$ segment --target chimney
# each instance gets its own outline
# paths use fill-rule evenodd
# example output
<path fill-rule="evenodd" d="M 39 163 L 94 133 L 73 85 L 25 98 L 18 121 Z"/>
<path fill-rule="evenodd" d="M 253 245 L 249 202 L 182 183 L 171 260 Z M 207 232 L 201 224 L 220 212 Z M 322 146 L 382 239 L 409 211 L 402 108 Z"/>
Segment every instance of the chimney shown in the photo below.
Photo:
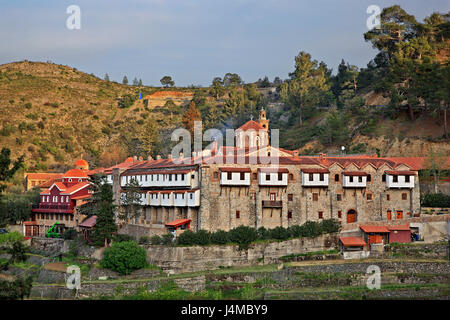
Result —
<path fill-rule="evenodd" d="M 151 155 L 148 156 L 148 161 L 152 161 L 153 159 Z"/>
<path fill-rule="evenodd" d="M 319 160 L 322 161 L 325 159 L 323 158 L 327 155 L 324 153 L 320 153 L 319 156 Z"/>
<path fill-rule="evenodd" d="M 214 155 L 217 153 L 217 141 L 214 139 L 212 146 L 211 154 Z"/>
<path fill-rule="evenodd" d="M 297 150 L 293 151 L 293 155 L 296 156 L 300 155 L 299 154 L 299 152 L 300 151 Z"/>
<path fill-rule="evenodd" d="M 168 155 L 168 159 L 172 159 L 172 155 L 169 153 Z"/>
<path fill-rule="evenodd" d="M 160 154 L 159 156 L 158 154 L 156 157 L 157 160 L 160 160 L 161 158 Z"/>
<path fill-rule="evenodd" d="M 139 161 L 143 161 L 143 157 L 141 156 L 139 156 Z"/>
<path fill-rule="evenodd" d="M 133 156 L 133 162 L 136 162 L 137 160 L 137 156 Z"/>
<path fill-rule="evenodd" d="M 182 159 L 183 159 L 184 154 L 182 153 L 184 152 L 180 152 L 179 154 L 179 158 Z"/>

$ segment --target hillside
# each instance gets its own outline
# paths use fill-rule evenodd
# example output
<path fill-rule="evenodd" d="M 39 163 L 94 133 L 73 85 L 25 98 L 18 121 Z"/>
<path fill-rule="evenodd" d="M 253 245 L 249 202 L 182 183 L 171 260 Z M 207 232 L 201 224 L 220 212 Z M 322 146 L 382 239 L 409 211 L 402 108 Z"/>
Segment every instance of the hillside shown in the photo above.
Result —
<path fill-rule="evenodd" d="M 135 132 L 140 130 L 150 118 L 156 121 L 158 131 L 166 132 L 180 123 L 180 115 L 168 113 L 164 108 L 151 111 L 139 101 L 127 108 L 119 108 L 118 101 L 121 97 L 128 94 L 136 98 L 141 91 L 144 96 L 152 93 L 156 90 L 144 86 L 140 88 L 106 81 L 69 67 L 50 63 L 34 62 L 26 61 L 0 65 L 0 105 L 2 109 L 0 116 L 0 147 L 10 147 L 16 157 L 24 153 L 29 170 L 63 170 L 63 167 L 71 166 L 74 160 L 81 157 L 96 165 L 105 166 L 112 162 L 119 161 L 134 151 L 132 144 Z"/>
<path fill-rule="evenodd" d="M 0 105 L 2 109 L 0 116 L 0 147 L 10 148 L 14 157 L 25 154 L 27 171 L 62 171 L 72 166 L 74 160 L 83 157 L 94 167 L 109 166 L 131 155 L 170 154 L 170 132 L 181 125 L 181 117 L 188 103 L 193 99 L 197 102 L 205 123 L 213 105 L 222 113 L 230 93 L 227 89 L 218 100 L 207 93 L 208 88 L 173 88 L 167 89 L 129 86 L 103 80 L 70 67 L 48 63 L 24 61 L 0 65 Z M 262 98 L 253 98 L 250 103 L 259 99 L 258 103 L 251 105 L 240 119 L 233 114 L 215 124 L 219 128 L 226 124 L 236 127 L 249 119 L 249 113 L 256 115 L 260 105 L 266 105 L 271 128 L 280 128 L 280 147 L 292 149 L 300 148 L 301 154 L 326 153 L 339 153 L 340 146 L 344 144 L 349 153 L 380 153 L 385 156 L 426 156 L 430 147 L 450 154 L 450 144 L 442 138 L 442 119 L 428 115 L 420 115 L 414 122 L 408 121 L 407 114 L 388 117 L 380 104 L 386 104 L 386 99 L 373 92 L 362 94 L 367 106 L 364 117 L 370 120 L 370 126 L 361 128 L 356 119 L 362 115 L 355 115 L 345 123 L 351 139 L 343 143 L 324 143 L 322 126 L 332 111 L 325 109 L 321 110 L 305 121 L 302 127 L 298 125 L 295 114 L 281 103 L 279 95 L 268 95 L 268 89 L 258 89 L 254 96 L 259 94 Z M 143 93 L 143 100 L 136 100 L 139 92 Z M 239 95 L 244 91 L 238 88 Z M 152 152 L 146 153 L 147 148 Z M 154 138 L 159 135 L 159 140 Z"/>

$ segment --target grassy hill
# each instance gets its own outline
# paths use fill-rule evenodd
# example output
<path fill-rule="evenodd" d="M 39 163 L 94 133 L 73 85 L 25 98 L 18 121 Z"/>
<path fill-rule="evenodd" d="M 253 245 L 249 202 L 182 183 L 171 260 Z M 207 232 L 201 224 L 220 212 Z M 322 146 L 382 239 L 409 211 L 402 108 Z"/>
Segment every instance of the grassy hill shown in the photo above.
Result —
<path fill-rule="evenodd" d="M 2 112 L 0 114 L 0 147 L 9 147 L 15 156 L 25 155 L 29 170 L 61 170 L 68 166 L 72 166 L 73 161 L 81 156 L 95 165 L 107 165 L 132 153 L 130 142 L 133 138 L 133 133 L 143 126 L 148 119 L 154 119 L 163 134 L 180 124 L 180 114 L 169 113 L 164 108 L 151 110 L 143 105 L 141 101 L 135 101 L 129 108 L 119 108 L 118 103 L 120 98 L 127 95 L 138 96 L 138 92 L 143 92 L 143 95 L 153 93 L 156 89 L 123 85 L 118 83 L 105 81 L 67 66 L 46 63 L 26 61 L 0 65 L 0 104 Z"/>
<path fill-rule="evenodd" d="M 0 65 L 0 147 L 10 147 L 14 158 L 25 154 L 27 170 L 62 171 L 72 166 L 74 160 L 83 157 L 93 166 L 109 166 L 131 155 L 139 154 L 139 137 L 145 136 L 144 128 L 151 120 L 156 125 L 155 131 L 159 133 L 161 142 L 156 151 L 166 156 L 170 151 L 170 132 L 181 125 L 181 117 L 187 105 L 179 103 L 157 107 L 153 103 L 145 106 L 141 100 L 135 100 L 139 92 L 146 96 L 162 89 L 158 88 L 129 86 L 103 80 L 70 67 L 49 63 L 23 61 Z M 426 155 L 431 147 L 450 153 L 450 144 L 442 138 L 442 121 L 437 117 L 421 115 L 413 122 L 409 121 L 406 115 L 389 116 L 389 110 L 373 106 L 367 108 L 364 116 L 370 125 L 358 128 L 358 114 L 346 121 L 350 138 L 345 141 L 346 150 L 354 153 L 363 152 L 372 153 L 377 152 L 387 156 Z M 264 100 L 271 121 L 270 128 L 280 128 L 280 146 L 291 149 L 300 149 L 301 153 L 307 154 L 323 152 L 338 153 L 342 143 L 325 143 L 320 128 L 330 113 L 328 109 L 321 110 L 305 121 L 300 128 L 295 115 L 284 106 L 277 97 Z M 202 95 L 207 101 L 203 108 L 213 105 L 223 108 L 228 92 L 218 100 L 209 95 L 206 88 L 170 88 L 174 90 L 187 92 Z M 384 100 L 371 92 L 364 95 L 370 105 Z M 119 107 L 120 102 L 123 97 L 128 98 L 126 107 Z M 240 124 L 248 118 L 233 122 L 235 126 Z M 231 119 L 222 119 L 226 122 Z"/>

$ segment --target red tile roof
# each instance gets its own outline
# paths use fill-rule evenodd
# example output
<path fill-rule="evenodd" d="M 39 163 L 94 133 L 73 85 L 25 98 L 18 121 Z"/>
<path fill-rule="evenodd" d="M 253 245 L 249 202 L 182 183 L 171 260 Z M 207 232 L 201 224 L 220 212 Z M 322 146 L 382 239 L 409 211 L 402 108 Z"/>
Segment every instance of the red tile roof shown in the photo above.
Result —
<path fill-rule="evenodd" d="M 366 233 L 389 233 L 389 231 L 387 227 L 385 226 L 360 226 L 361 229 Z"/>
<path fill-rule="evenodd" d="M 191 221 L 191 219 L 179 219 L 172 221 L 165 224 L 165 226 L 176 227 L 180 226 L 184 224 L 190 223 Z"/>
<path fill-rule="evenodd" d="M 66 185 L 65 185 L 61 182 L 56 182 L 51 186 L 55 185 L 60 191 L 65 191 L 67 189 Z M 51 187 L 50 188 L 51 190 Z"/>
<path fill-rule="evenodd" d="M 258 168 L 258 171 L 264 173 L 289 173 L 289 170 L 286 168 L 278 168 L 267 167 L 263 168 Z"/>
<path fill-rule="evenodd" d="M 366 245 L 365 241 L 360 237 L 340 237 L 340 240 L 345 247 L 364 246 Z"/>
<path fill-rule="evenodd" d="M 331 172 L 327 169 L 311 168 L 305 168 L 300 170 L 303 172 L 306 173 L 329 173 Z"/>
<path fill-rule="evenodd" d="M 96 224 L 96 222 L 97 216 L 95 215 L 92 216 L 86 219 L 81 223 L 78 225 L 81 227 L 91 228 L 95 226 Z"/>
<path fill-rule="evenodd" d="M 37 186 L 40 188 L 47 188 L 47 189 L 52 186 L 55 182 L 61 182 L 61 178 L 56 178 L 58 179 L 51 179 Z M 61 176 L 62 178 L 62 173 Z"/>
<path fill-rule="evenodd" d="M 77 169 L 70 169 L 72 170 L 68 170 L 63 176 L 63 178 L 88 178 L 88 175 L 83 170 Z"/>
<path fill-rule="evenodd" d="M 69 195 L 75 193 L 75 192 L 80 190 L 84 188 L 89 186 L 91 184 L 87 182 L 81 182 L 74 185 L 69 188 L 68 188 L 63 192 L 60 194 L 65 195 Z"/>
<path fill-rule="evenodd" d="M 390 175 L 414 175 L 417 173 L 413 171 L 391 171 L 389 170 L 384 172 Z"/>
<path fill-rule="evenodd" d="M 365 172 L 351 171 L 350 171 L 344 171 L 343 174 L 347 176 L 366 176 L 369 175 Z"/>
<path fill-rule="evenodd" d="M 61 173 L 27 173 L 26 175 L 27 179 L 35 179 L 44 180 L 57 179 L 62 177 L 64 175 Z"/>
<path fill-rule="evenodd" d="M 388 226 L 387 228 L 392 231 L 396 230 L 397 231 L 409 231 L 411 230 L 409 224 L 405 225 L 398 225 Z"/>
<path fill-rule="evenodd" d="M 245 168 L 233 167 L 220 167 L 219 170 L 223 172 L 251 172 L 251 169 L 246 167 Z"/>
<path fill-rule="evenodd" d="M 83 166 L 83 167 L 87 166 L 87 167 L 89 166 L 87 161 L 83 159 L 80 159 L 75 162 L 75 166 Z"/>
<path fill-rule="evenodd" d="M 253 120 L 250 120 L 237 129 L 236 131 L 241 130 L 243 131 L 252 130 L 258 131 L 261 130 L 267 131 L 267 129 L 262 126 L 262 125 L 257 122 Z"/>

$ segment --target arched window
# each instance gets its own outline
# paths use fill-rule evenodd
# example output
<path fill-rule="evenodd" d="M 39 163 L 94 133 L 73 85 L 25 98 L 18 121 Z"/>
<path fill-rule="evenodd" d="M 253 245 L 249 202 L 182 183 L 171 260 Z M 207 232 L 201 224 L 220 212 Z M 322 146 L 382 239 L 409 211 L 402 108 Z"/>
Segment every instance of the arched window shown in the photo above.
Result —
<path fill-rule="evenodd" d="M 335 174 L 335 179 L 334 177 L 335 181 L 335 182 L 339 182 L 339 174 Z"/>

